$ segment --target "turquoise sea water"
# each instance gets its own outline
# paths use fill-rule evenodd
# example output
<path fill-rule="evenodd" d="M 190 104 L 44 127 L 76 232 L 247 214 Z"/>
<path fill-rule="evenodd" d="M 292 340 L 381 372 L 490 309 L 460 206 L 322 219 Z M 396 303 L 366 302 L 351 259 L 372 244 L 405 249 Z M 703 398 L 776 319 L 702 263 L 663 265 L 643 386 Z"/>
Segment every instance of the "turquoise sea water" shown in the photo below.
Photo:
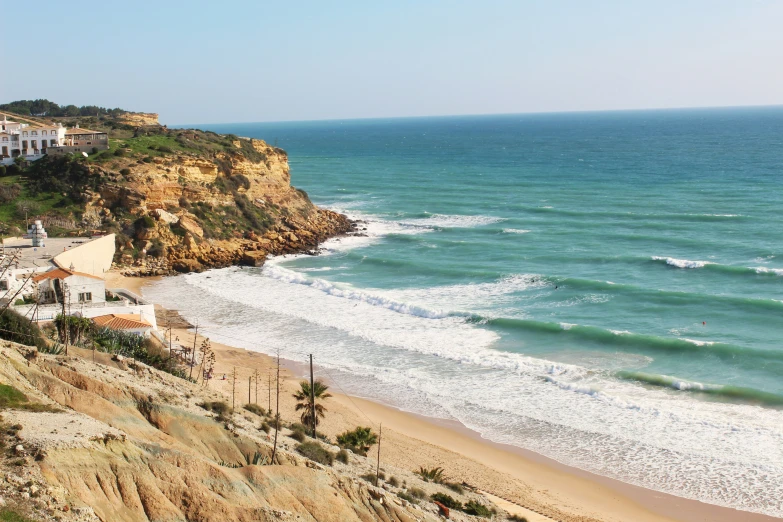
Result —
<path fill-rule="evenodd" d="M 313 352 L 326 374 L 353 393 L 377 398 L 411 411 L 456 419 L 492 439 L 525 447 L 579 467 L 652 488 L 724 505 L 783 517 L 783 108 L 761 108 L 310 122 L 207 126 L 218 132 L 261 138 L 288 150 L 294 185 L 307 191 L 315 202 L 360 219 L 366 236 L 329 241 L 322 256 L 276 259 L 260 270 L 229 269 L 165 280 L 147 293 L 208 324 L 214 338 L 299 360 Z"/>

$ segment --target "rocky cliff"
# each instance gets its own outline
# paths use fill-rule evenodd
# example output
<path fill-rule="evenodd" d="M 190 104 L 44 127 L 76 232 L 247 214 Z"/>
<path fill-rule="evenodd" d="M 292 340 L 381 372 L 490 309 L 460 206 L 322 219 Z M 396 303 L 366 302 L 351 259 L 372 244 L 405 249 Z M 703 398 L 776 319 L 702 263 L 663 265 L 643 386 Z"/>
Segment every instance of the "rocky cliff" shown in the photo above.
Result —
<path fill-rule="evenodd" d="M 171 130 L 161 127 L 136 129 L 131 137 L 112 140 L 112 148 L 90 158 L 90 168 L 102 180 L 98 189 L 89 192 L 82 219 L 84 227 L 119 234 L 117 263 L 132 268 L 134 273 L 144 274 L 159 273 L 171 270 L 188 271 L 239 263 L 259 266 L 268 254 L 277 254 L 314 251 L 319 244 L 330 237 L 351 232 L 354 225 L 344 216 L 312 205 L 306 193 L 291 186 L 287 153 L 260 140 L 218 135 L 195 130 Z"/>
<path fill-rule="evenodd" d="M 405 501 L 403 492 L 430 486 L 404 470 L 386 468 L 408 484 L 373 486 L 365 474 L 374 461 L 352 454 L 345 463 L 319 464 L 296 452 L 297 442 L 282 430 L 274 463 L 269 426 L 261 430 L 270 418 L 247 411 L 214 415 L 203 408 L 204 402 L 222 398 L 207 389 L 136 362 L 111 359 L 104 353 L 93 354 L 73 348 L 70 356 L 43 355 L 25 347 L 4 342 L 0 346 L 0 383 L 27 397 L 15 408 L 4 404 L 0 429 L 5 450 L 0 456 L 0 502 L 37 520 L 110 521 L 271 521 L 284 520 L 336 522 L 405 522 L 438 520 L 438 506 L 431 501 Z M 451 519 L 461 521 L 481 520 L 452 510 Z M 465 493 L 475 501 L 488 504 L 480 494 Z M 338 450 L 322 442 L 324 450 Z"/>

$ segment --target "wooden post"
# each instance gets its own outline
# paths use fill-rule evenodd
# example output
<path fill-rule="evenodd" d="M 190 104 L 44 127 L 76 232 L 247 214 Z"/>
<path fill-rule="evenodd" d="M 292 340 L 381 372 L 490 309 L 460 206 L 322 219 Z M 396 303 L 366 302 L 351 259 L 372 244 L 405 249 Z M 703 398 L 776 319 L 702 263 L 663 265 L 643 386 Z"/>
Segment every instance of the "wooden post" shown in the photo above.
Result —
<path fill-rule="evenodd" d="M 192 356 L 191 354 L 190 371 L 190 378 L 192 381 L 192 374 L 194 365 L 195 357 L 196 347 L 198 332 L 198 321 L 196 321 L 194 338 Z"/>
<path fill-rule="evenodd" d="M 236 378 L 236 367 L 233 367 L 232 380 L 232 409 L 235 409 L 235 398 Z"/>
<path fill-rule="evenodd" d="M 169 370 L 170 373 L 171 371 L 172 355 L 172 331 L 170 321 L 171 320 L 167 318 L 167 327 L 169 338 L 169 353 L 167 365 Z"/>
<path fill-rule="evenodd" d="M 258 405 L 258 371 L 256 368 L 255 373 L 255 380 L 254 378 L 255 384 L 255 404 Z"/>
<path fill-rule="evenodd" d="M 378 449 L 377 454 L 376 477 L 375 485 L 378 486 L 379 482 L 379 472 L 380 458 L 380 454 L 382 434 L 382 422 L 379 426 Z"/>
<path fill-rule="evenodd" d="M 64 336 L 65 350 L 65 355 L 68 356 L 68 323 L 66 317 L 66 302 L 67 298 L 66 293 L 66 286 L 63 281 L 61 285 L 63 299 L 62 300 L 62 313 L 61 311 L 62 319 Z M 56 291 L 55 296 L 56 298 Z"/>
<path fill-rule="evenodd" d="M 280 365 L 280 356 L 278 350 L 277 357 L 277 373 L 276 386 L 277 390 L 276 395 L 276 403 L 275 426 L 275 434 L 273 446 L 273 452 L 272 456 L 271 463 L 274 464 L 276 455 L 278 435 L 280 425 L 279 402 L 279 391 L 280 383 L 279 385 Z"/>
<path fill-rule="evenodd" d="M 317 424 L 315 404 L 314 382 L 313 373 L 313 357 L 311 353 L 309 357 L 310 361 L 310 390 L 311 408 L 313 427 L 313 439 L 317 439 L 317 430 L 316 432 Z"/>
<path fill-rule="evenodd" d="M 271 414 L 271 367 L 268 372 L 268 410 Z"/>
<path fill-rule="evenodd" d="M 248 400 L 247 404 L 251 404 L 252 403 L 251 398 L 251 390 L 252 376 L 249 376 L 248 379 Z"/>

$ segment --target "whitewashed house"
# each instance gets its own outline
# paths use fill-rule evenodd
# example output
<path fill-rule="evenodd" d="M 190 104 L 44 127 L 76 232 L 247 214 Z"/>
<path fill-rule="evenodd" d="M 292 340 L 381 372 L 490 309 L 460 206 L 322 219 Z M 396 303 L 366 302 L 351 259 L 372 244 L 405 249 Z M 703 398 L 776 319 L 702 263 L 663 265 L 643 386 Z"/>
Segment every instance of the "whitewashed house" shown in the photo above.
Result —
<path fill-rule="evenodd" d="M 105 282 L 102 278 L 89 274 L 62 268 L 56 268 L 37 275 L 32 278 L 35 285 L 39 305 L 64 303 L 72 308 L 81 304 L 92 305 L 96 303 L 102 303 L 106 302 Z"/>

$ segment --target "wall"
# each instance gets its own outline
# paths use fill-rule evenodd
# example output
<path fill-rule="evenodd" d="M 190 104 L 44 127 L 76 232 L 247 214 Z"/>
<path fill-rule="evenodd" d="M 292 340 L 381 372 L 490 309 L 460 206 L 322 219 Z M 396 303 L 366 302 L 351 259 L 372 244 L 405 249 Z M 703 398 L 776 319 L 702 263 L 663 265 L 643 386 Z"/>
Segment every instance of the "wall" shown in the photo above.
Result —
<path fill-rule="evenodd" d="M 73 270 L 101 277 L 110 269 L 115 251 L 115 234 L 110 234 L 103 237 L 78 246 L 59 254 L 52 259 L 53 263 L 62 268 L 69 269 L 73 264 Z"/>

